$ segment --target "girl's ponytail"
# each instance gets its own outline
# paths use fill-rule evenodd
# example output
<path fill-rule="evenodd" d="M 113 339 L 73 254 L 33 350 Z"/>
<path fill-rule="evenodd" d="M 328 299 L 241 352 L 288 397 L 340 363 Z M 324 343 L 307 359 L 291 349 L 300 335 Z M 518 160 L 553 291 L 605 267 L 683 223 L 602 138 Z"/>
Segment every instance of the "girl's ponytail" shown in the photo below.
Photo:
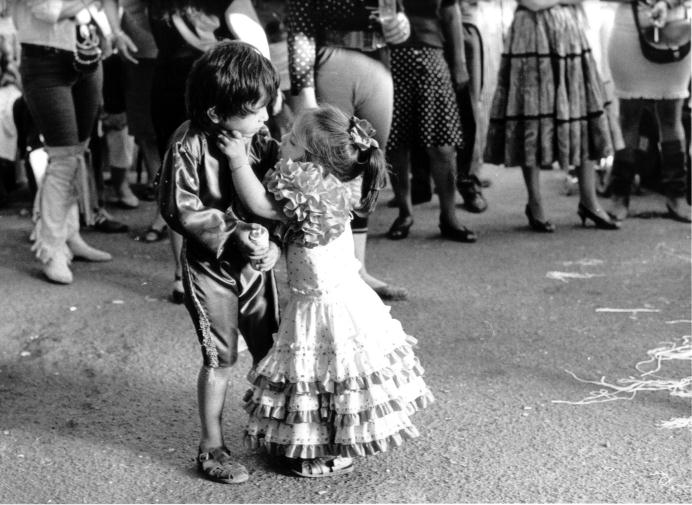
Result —
<path fill-rule="evenodd" d="M 387 167 L 384 153 L 379 147 L 371 146 L 370 150 L 361 153 L 363 168 L 363 174 L 361 200 L 359 208 L 357 209 L 358 213 L 369 213 L 374 209 L 380 190 L 384 188 L 386 184 L 386 175 Z"/>

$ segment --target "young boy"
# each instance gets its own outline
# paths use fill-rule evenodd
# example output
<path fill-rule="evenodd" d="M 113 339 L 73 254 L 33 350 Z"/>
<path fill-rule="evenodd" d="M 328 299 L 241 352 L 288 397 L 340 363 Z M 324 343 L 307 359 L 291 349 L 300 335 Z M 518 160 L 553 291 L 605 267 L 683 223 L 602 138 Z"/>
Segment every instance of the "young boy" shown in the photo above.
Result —
<path fill-rule="evenodd" d="M 248 471 L 241 465 L 233 461 L 223 441 L 221 417 L 231 368 L 237 358 L 237 342 L 239 334 L 243 336 L 255 363 L 265 356 L 272 345 L 272 336 L 278 327 L 278 300 L 272 268 L 280 256 L 279 238 L 273 237 L 268 245 L 255 243 L 250 236 L 250 230 L 263 226 L 249 223 L 250 215 L 242 206 L 235 192 L 227 159 L 216 146 L 216 136 L 222 133 L 238 132 L 245 140 L 253 170 L 260 177 L 279 160 L 278 144 L 266 135 L 264 124 L 268 117 L 266 107 L 277 92 L 279 78 L 272 64 L 253 47 L 244 42 L 222 42 L 196 61 L 187 79 L 186 104 L 190 120 L 183 123 L 171 137 L 161 170 L 159 201 L 162 215 L 170 227 L 184 237 L 182 257 L 185 304 L 192 318 L 201 346 L 203 365 L 199 373 L 197 386 L 201 429 L 201 438 L 197 460 L 199 470 L 208 478 L 225 483 L 241 483 L 248 479 Z"/>

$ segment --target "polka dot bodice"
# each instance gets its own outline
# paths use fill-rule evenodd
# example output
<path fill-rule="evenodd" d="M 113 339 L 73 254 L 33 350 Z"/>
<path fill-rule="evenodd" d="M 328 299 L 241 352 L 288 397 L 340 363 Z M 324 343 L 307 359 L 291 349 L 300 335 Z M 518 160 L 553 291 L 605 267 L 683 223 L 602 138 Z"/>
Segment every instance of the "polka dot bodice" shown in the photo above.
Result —
<path fill-rule="evenodd" d="M 323 246 L 308 248 L 293 243 L 289 244 L 286 257 L 288 268 L 288 280 L 291 291 L 296 295 L 317 296 L 327 295 L 347 281 L 353 278 L 357 278 L 360 265 L 354 255 L 354 246 L 350 228 L 348 225 L 345 230 L 340 236 Z"/>
<path fill-rule="evenodd" d="M 373 31 L 381 29 L 375 20 L 375 14 L 378 4 L 378 0 L 289 0 L 287 11 L 288 46 L 289 52 L 289 69 L 292 95 L 298 94 L 304 87 L 314 87 L 314 71 L 316 60 L 316 52 L 319 45 L 321 35 L 326 30 L 361 31 Z"/>

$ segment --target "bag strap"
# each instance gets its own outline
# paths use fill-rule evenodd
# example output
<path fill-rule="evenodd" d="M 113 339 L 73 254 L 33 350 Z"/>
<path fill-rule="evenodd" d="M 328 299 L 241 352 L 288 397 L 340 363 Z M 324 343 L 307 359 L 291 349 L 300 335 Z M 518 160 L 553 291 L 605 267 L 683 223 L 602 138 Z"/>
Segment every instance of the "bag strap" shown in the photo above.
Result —
<path fill-rule="evenodd" d="M 638 6 L 639 1 L 637 0 L 631 0 L 630 4 L 632 9 L 634 20 L 638 33 L 642 33 L 639 17 L 639 13 Z"/>

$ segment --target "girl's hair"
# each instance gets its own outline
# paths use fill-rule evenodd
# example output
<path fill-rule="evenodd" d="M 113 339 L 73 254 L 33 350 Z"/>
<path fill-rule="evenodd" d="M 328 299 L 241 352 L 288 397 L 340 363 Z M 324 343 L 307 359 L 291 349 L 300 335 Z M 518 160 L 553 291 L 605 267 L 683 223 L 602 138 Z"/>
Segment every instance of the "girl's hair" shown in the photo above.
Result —
<path fill-rule="evenodd" d="M 342 181 L 346 182 L 363 175 L 361 199 L 360 205 L 356 210 L 360 212 L 370 212 L 375 206 L 379 192 L 386 185 L 386 165 L 384 153 L 370 136 L 374 131 L 366 133 L 365 140 L 367 145 L 357 141 L 360 137 L 354 139 L 353 131 L 357 122 L 364 123 L 354 117 L 349 118 L 342 110 L 330 105 L 322 105 L 318 108 L 306 110 L 297 118 L 293 129 L 294 141 L 305 150 L 304 161 L 311 161 L 319 164 Z"/>
<path fill-rule="evenodd" d="M 227 118 L 233 116 L 245 116 L 259 106 L 266 106 L 275 97 L 279 84 L 279 75 L 270 61 L 266 58 L 252 45 L 238 41 L 224 41 L 207 51 L 195 61 L 187 78 L 185 98 L 188 115 L 192 125 L 205 131 L 213 131 L 214 125 L 207 113 L 212 107 L 220 118 Z"/>

